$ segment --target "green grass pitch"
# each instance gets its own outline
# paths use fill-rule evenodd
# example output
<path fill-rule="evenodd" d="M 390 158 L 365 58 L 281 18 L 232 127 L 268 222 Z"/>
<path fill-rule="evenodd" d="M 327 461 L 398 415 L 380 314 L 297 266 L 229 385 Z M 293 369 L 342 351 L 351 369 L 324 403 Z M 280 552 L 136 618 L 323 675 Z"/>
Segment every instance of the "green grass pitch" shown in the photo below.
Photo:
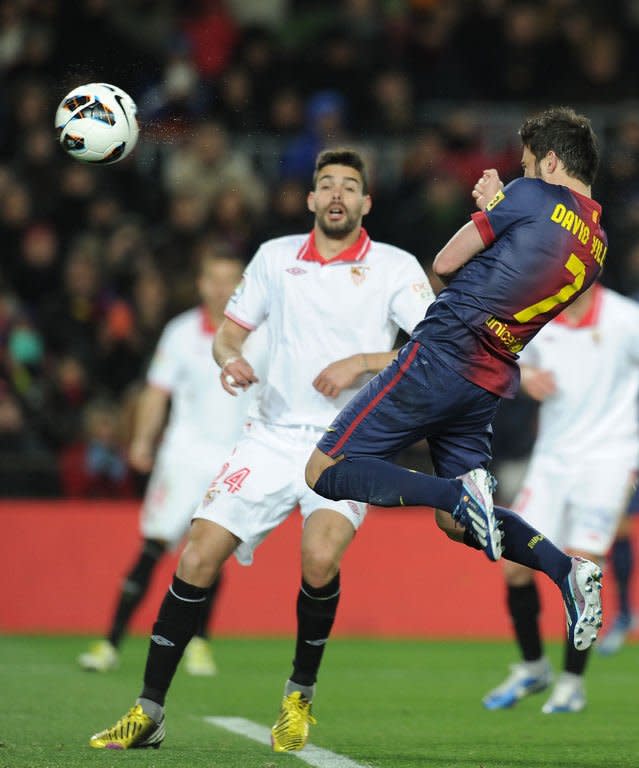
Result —
<path fill-rule="evenodd" d="M 541 715 L 545 693 L 527 699 L 510 711 L 486 712 L 479 703 L 483 694 L 501 680 L 516 656 L 513 644 L 505 642 L 364 640 L 334 639 L 327 648 L 314 708 L 319 723 L 311 729 L 311 742 L 369 768 L 607 768 L 639 767 L 639 646 L 632 644 L 610 659 L 593 656 L 587 678 L 588 708 L 578 715 Z M 131 638 L 126 641 L 119 670 L 105 675 L 85 673 L 75 665 L 75 656 L 87 646 L 87 639 L 78 637 L 0 636 L 0 768 L 111 768 L 115 766 L 155 768 L 302 768 L 306 765 L 293 755 L 275 755 L 266 747 L 205 723 L 206 715 L 239 716 L 270 727 L 276 715 L 284 680 L 289 671 L 294 642 L 287 639 L 219 639 L 214 643 L 220 674 L 212 679 L 191 678 L 179 669 L 167 702 L 167 737 L 160 750 L 98 751 L 87 747 L 90 734 L 114 723 L 131 705 L 139 691 L 147 643 L 143 638 Z M 548 650 L 556 669 L 563 649 L 552 644 Z"/>

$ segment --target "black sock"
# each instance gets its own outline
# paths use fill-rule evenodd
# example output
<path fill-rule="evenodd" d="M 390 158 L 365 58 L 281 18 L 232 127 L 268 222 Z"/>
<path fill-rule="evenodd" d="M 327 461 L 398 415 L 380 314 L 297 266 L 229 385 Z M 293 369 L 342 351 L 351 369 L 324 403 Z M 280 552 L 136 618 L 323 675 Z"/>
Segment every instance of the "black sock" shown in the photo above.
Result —
<path fill-rule="evenodd" d="M 207 639 L 209 635 L 208 629 L 214 607 L 222 580 L 222 570 L 209 589 L 203 605 L 200 622 L 196 631 L 195 635 L 203 639 Z"/>
<path fill-rule="evenodd" d="M 503 543 L 504 547 L 503 554 L 504 558 L 545 573 L 559 586 L 572 567 L 572 560 L 544 536 L 513 512 L 502 507 L 494 506 L 495 517 L 501 523 L 504 534 Z"/>
<path fill-rule="evenodd" d="M 540 601 L 535 581 L 525 586 L 507 586 L 507 603 L 517 641 L 524 661 L 536 661 L 542 657 L 543 651 L 538 619 L 540 608 Z"/>
<path fill-rule="evenodd" d="M 173 582 L 166 595 L 160 608 L 157 619 L 153 627 L 144 676 L 144 685 L 140 696 L 162 705 L 174 674 L 187 644 L 193 636 L 200 621 L 202 609 L 208 590 L 188 584 L 174 575 Z"/>
<path fill-rule="evenodd" d="M 328 584 L 319 588 L 311 587 L 303 579 L 297 602 L 297 619 L 298 625 L 295 656 L 293 663 L 293 672 L 290 679 L 299 685 L 310 686 L 315 683 L 325 647 L 336 615 L 340 592 L 340 579 L 339 572 Z"/>
<path fill-rule="evenodd" d="M 616 539 L 613 544 L 610 557 L 618 595 L 618 610 L 619 614 L 630 617 L 631 611 L 629 597 L 629 590 L 630 578 L 633 568 L 633 555 L 631 543 L 628 538 Z"/>
<path fill-rule="evenodd" d="M 125 578 L 122 587 L 119 599 L 107 638 L 112 645 L 117 648 L 120 644 L 130 620 L 133 614 L 147 592 L 152 574 L 158 562 L 165 551 L 165 546 L 160 542 L 152 540 L 145 540 L 141 551 L 137 560 Z"/>
<path fill-rule="evenodd" d="M 564 654 L 564 671 L 578 675 L 583 675 L 590 652 L 590 648 L 583 650 L 578 650 L 575 648 L 573 643 L 567 640 L 566 642 Z"/>

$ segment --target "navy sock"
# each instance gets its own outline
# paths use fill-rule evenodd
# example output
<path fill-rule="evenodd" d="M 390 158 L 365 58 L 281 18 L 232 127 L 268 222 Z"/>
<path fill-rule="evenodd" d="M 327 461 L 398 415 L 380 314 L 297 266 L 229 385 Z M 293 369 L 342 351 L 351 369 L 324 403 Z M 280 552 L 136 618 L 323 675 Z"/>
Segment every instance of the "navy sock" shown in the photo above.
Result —
<path fill-rule="evenodd" d="M 564 553 L 515 513 L 502 507 L 495 506 L 495 517 L 501 523 L 504 534 L 503 543 L 504 547 L 503 554 L 504 558 L 545 573 L 559 586 L 564 577 L 569 573 L 572 565 L 571 558 Z"/>
<path fill-rule="evenodd" d="M 406 469 L 386 460 L 373 457 L 355 457 L 343 459 L 324 470 L 313 489 L 319 494 L 332 500 L 350 499 L 384 507 L 403 506 L 428 506 L 452 512 L 458 504 L 462 491 L 462 482 L 456 479 L 445 479 Z"/>
<path fill-rule="evenodd" d="M 628 538 L 621 538 L 614 541 L 610 555 L 618 596 L 618 608 L 619 614 L 629 617 L 631 612 L 629 597 L 629 591 L 630 579 L 634 563 L 631 543 Z"/>
<path fill-rule="evenodd" d="M 167 593 L 160 608 L 157 619 L 153 627 L 144 676 L 144 686 L 139 697 L 148 699 L 162 705 L 179 662 L 186 646 L 193 636 L 201 619 L 201 613 L 209 589 L 194 586 L 183 581 L 174 575 L 172 584 Z"/>
<path fill-rule="evenodd" d="M 300 685 L 311 686 L 315 683 L 323 654 L 335 618 L 340 596 L 340 578 L 339 571 L 330 582 L 322 587 L 314 588 L 302 580 L 297 602 L 297 617 L 298 625 L 295 657 L 293 663 L 293 671 L 290 680 Z"/>
<path fill-rule="evenodd" d="M 538 592 L 535 582 L 522 586 L 507 586 L 507 603 L 517 641 L 524 661 L 536 661 L 542 657 L 543 651 L 538 619 L 540 604 Z"/>

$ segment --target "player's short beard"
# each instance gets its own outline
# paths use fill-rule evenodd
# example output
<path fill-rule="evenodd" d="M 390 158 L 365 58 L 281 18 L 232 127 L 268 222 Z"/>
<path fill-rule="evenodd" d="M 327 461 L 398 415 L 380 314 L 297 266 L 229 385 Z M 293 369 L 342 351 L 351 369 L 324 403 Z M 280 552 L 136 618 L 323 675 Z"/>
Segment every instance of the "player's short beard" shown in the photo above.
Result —
<path fill-rule="evenodd" d="M 328 238 L 340 240 L 346 237 L 354 231 L 358 225 L 358 219 L 347 211 L 343 222 L 338 224 L 332 224 L 326 221 L 323 216 L 317 218 L 317 224 L 322 231 Z"/>

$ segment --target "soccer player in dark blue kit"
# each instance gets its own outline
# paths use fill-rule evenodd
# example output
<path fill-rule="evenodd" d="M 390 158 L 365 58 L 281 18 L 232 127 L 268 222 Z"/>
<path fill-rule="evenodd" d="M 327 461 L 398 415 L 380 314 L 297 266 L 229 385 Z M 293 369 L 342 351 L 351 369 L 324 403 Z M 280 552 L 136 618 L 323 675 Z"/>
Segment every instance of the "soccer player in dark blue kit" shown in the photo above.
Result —
<path fill-rule="evenodd" d="M 495 170 L 486 171 L 472 192 L 479 209 L 434 258 L 433 270 L 446 284 L 394 362 L 370 381 L 345 407 L 320 440 L 306 467 L 307 482 L 316 492 L 330 499 L 353 499 L 381 506 L 422 505 L 435 507 L 437 524 L 450 538 L 484 551 L 491 561 L 506 558 L 546 573 L 560 588 L 566 609 L 569 638 L 579 650 L 590 647 L 601 624 L 601 569 L 589 561 L 567 556 L 510 510 L 492 506 L 493 480 L 487 469 L 491 458 L 491 425 L 501 398 L 513 398 L 520 382 L 516 355 L 541 328 L 580 294 L 600 275 L 608 244 L 600 223 L 601 207 L 590 197 L 598 163 L 597 141 L 588 119 L 565 107 L 552 108 L 525 121 L 521 128 L 523 177 L 504 187 Z M 427 437 L 436 477 L 394 465 L 391 460 L 402 448 Z"/>

